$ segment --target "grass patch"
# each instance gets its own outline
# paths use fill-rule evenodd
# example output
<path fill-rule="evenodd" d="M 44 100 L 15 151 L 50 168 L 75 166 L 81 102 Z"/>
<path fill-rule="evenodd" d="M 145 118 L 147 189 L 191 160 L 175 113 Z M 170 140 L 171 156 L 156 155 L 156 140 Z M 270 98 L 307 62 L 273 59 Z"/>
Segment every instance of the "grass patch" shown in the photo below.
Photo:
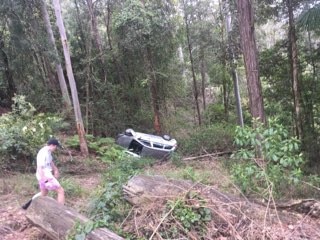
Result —
<path fill-rule="evenodd" d="M 228 192 L 234 194 L 239 194 L 238 190 L 234 186 L 233 182 L 229 176 L 228 172 L 225 168 L 225 161 L 228 161 L 228 159 L 221 158 L 212 160 L 190 161 L 181 161 L 179 165 L 176 165 L 175 162 L 169 162 L 165 164 L 151 167 L 145 169 L 144 174 L 149 175 L 162 175 L 169 178 L 176 179 L 180 179 L 189 180 L 193 182 L 198 182 L 206 185 L 210 185 L 215 186 L 223 191 Z"/>

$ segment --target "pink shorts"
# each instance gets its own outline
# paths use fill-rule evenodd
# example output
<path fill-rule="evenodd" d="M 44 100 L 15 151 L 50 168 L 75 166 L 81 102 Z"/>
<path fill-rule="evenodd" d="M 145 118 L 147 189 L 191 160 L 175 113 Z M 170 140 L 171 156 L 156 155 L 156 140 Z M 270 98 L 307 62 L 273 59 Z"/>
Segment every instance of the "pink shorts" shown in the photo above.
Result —
<path fill-rule="evenodd" d="M 55 190 L 61 187 L 60 183 L 57 180 L 57 179 L 53 177 L 53 178 L 48 179 L 46 182 L 40 181 L 39 182 L 39 186 L 41 190 Z"/>

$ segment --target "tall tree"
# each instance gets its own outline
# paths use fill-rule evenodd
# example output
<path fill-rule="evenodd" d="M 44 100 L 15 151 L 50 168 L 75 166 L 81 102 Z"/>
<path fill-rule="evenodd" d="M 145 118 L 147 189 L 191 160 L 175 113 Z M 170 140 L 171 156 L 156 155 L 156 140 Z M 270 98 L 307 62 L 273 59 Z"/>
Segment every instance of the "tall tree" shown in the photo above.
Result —
<path fill-rule="evenodd" d="M 242 128 L 244 126 L 244 122 L 243 117 L 241 101 L 239 85 L 239 79 L 237 69 L 237 60 L 235 54 L 235 42 L 232 38 L 232 26 L 231 26 L 234 21 L 230 9 L 230 2 L 229 0 L 225 0 L 223 3 L 224 7 L 224 12 L 221 12 L 221 17 L 224 21 L 225 26 L 226 30 L 227 40 L 227 49 L 229 57 L 230 71 L 232 76 L 234 87 L 234 91 L 236 104 L 238 123 Z M 222 9 L 219 10 L 222 11 Z"/>
<path fill-rule="evenodd" d="M 41 10 L 45 25 L 48 36 L 49 44 L 53 50 L 54 51 L 55 59 L 55 66 L 56 70 L 62 95 L 64 106 L 68 111 L 72 109 L 72 106 L 70 97 L 65 79 L 62 67 L 55 42 L 54 34 L 53 33 L 47 8 L 45 0 L 41 0 L 40 2 L 41 6 Z"/>
<path fill-rule="evenodd" d="M 259 71 L 257 51 L 255 36 L 254 25 L 254 14 L 252 5 L 250 0 L 237 0 L 237 5 L 239 24 L 241 43 L 243 53 L 246 72 L 248 93 L 249 97 L 250 109 L 252 117 L 258 119 L 262 122 L 265 122 L 264 103 L 263 105 L 262 89 L 260 80 L 259 75 Z"/>
<path fill-rule="evenodd" d="M 71 90 L 72 97 L 76 123 L 76 126 L 79 137 L 80 147 L 81 153 L 85 155 L 86 156 L 89 154 L 85 134 L 81 111 L 78 97 L 78 93 L 75 80 L 74 77 L 70 55 L 68 45 L 66 33 L 63 21 L 61 12 L 61 8 L 59 0 L 53 0 L 53 4 L 55 12 L 56 18 L 56 22 L 59 29 L 64 55 L 67 73 Z"/>
<path fill-rule="evenodd" d="M 95 2 L 94 2 L 91 0 L 86 0 L 87 5 L 90 19 L 91 27 L 91 37 L 93 41 L 94 45 L 97 50 L 100 63 L 102 67 L 99 67 L 99 68 L 102 73 L 102 77 L 104 80 L 105 83 L 107 81 L 107 77 L 106 70 L 104 54 L 103 49 L 102 42 L 100 34 L 98 30 L 98 23 L 95 8 Z"/>
<path fill-rule="evenodd" d="M 189 55 L 193 83 L 193 91 L 194 101 L 196 108 L 197 117 L 198 121 L 198 124 L 201 125 L 201 117 L 199 99 L 199 95 L 198 91 L 197 82 L 194 65 L 194 58 L 192 52 L 192 47 L 191 38 L 188 15 L 187 10 L 187 5 L 186 0 L 183 0 L 184 18 L 185 26 L 186 30 L 187 44 Z"/>
<path fill-rule="evenodd" d="M 299 76 L 298 61 L 298 57 L 297 40 L 295 26 L 294 22 L 293 9 L 292 0 L 286 0 L 287 10 L 288 8 L 289 22 L 289 31 L 288 35 L 289 43 L 289 60 L 291 69 L 292 87 L 294 103 L 294 110 L 295 120 L 296 134 L 298 138 L 302 138 L 303 131 L 302 128 L 302 121 L 301 90 Z"/>

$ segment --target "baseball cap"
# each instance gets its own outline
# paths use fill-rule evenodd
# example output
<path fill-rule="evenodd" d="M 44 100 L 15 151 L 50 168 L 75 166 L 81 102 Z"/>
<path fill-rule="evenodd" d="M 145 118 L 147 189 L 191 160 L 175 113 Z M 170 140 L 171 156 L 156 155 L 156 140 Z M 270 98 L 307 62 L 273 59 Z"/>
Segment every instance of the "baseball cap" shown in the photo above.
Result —
<path fill-rule="evenodd" d="M 60 148 L 62 147 L 58 140 L 54 138 L 50 138 L 47 143 L 47 145 L 55 145 Z"/>

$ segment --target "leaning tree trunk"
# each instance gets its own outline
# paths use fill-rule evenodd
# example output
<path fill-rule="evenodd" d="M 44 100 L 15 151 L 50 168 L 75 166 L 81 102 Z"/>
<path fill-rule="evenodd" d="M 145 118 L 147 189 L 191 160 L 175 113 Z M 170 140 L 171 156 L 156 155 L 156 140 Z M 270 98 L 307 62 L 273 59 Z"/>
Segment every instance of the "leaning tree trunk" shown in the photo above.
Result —
<path fill-rule="evenodd" d="M 43 0 L 40 1 L 41 5 L 41 10 L 44 21 L 45 22 L 46 30 L 48 34 L 49 43 L 51 46 L 57 59 L 55 59 L 55 65 L 59 83 L 62 95 L 64 106 L 67 110 L 69 113 L 69 109 L 71 112 L 72 106 L 70 96 L 68 90 L 63 71 L 58 54 L 57 48 L 55 42 L 54 36 L 51 25 L 49 15 L 47 9 L 46 2 Z"/>
<path fill-rule="evenodd" d="M 38 197 L 32 201 L 31 206 L 27 209 L 26 217 L 31 223 L 37 227 L 43 232 L 50 238 L 54 240 L 65 239 L 69 239 L 71 233 L 76 230 L 77 223 L 84 225 L 90 221 L 88 218 L 80 214 L 73 209 L 60 204 L 52 198 L 48 197 Z M 124 240 L 123 238 L 112 232 L 106 228 L 98 228 L 91 230 L 86 237 L 87 240 Z"/>
<path fill-rule="evenodd" d="M 69 81 L 72 96 L 73 104 L 75 115 L 77 131 L 79 136 L 80 147 L 81 153 L 85 155 L 86 157 L 89 153 L 88 150 L 87 141 L 86 143 L 85 132 L 82 117 L 79 101 L 78 97 L 78 93 L 74 76 L 72 68 L 71 60 L 67 41 L 66 33 L 61 13 L 61 8 L 59 0 L 53 0 L 53 4 L 54 6 L 57 23 L 57 25 L 59 29 L 65 59 L 66 69 Z"/>

